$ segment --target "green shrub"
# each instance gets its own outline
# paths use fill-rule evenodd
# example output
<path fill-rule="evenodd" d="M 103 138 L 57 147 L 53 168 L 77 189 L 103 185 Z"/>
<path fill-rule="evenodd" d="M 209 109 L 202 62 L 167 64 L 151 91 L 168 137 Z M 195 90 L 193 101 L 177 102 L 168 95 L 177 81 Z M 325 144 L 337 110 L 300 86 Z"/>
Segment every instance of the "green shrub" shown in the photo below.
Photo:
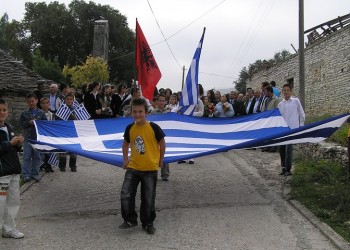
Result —
<path fill-rule="evenodd" d="M 291 193 L 292 199 L 296 199 L 302 203 L 320 219 L 332 227 L 337 232 L 341 235 L 348 241 L 350 241 L 350 226 L 349 222 L 350 218 L 350 185 L 348 168 L 342 166 L 333 162 L 327 161 L 305 160 L 301 161 L 298 161 L 295 166 L 295 170 L 291 182 Z"/>

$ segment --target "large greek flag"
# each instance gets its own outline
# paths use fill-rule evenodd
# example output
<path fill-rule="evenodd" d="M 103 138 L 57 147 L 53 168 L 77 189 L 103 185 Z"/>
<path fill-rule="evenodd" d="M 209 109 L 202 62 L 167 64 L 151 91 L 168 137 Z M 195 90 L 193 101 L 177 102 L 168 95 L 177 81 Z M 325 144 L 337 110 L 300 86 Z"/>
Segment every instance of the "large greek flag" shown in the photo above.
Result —
<path fill-rule="evenodd" d="M 199 62 L 205 33 L 205 29 L 204 27 L 203 33 L 197 48 L 194 55 L 186 78 L 186 82 L 184 86 L 183 87 L 181 94 L 181 98 L 179 102 L 179 106 L 181 106 L 180 111 L 180 113 L 187 115 L 192 115 L 194 111 L 196 105 L 198 101 L 198 78 Z"/>
<path fill-rule="evenodd" d="M 278 109 L 260 113 L 230 118 L 209 118 L 188 116 L 175 113 L 170 113 L 159 115 L 148 115 L 147 119 L 156 123 L 162 128 L 166 135 L 165 139 L 166 145 L 165 162 L 168 163 L 180 160 L 198 157 L 232 149 L 238 149 L 311 142 L 315 143 L 326 139 L 344 123 L 350 115 L 344 114 L 298 128 L 290 130 Z M 55 151 L 59 150 L 72 152 L 86 157 L 118 166 L 122 166 L 123 159 L 122 154 L 122 146 L 124 130 L 128 124 L 133 122 L 133 118 L 122 117 L 113 119 L 61 121 L 35 121 L 37 133 L 37 141 L 34 142 L 34 146 L 42 151 Z"/>

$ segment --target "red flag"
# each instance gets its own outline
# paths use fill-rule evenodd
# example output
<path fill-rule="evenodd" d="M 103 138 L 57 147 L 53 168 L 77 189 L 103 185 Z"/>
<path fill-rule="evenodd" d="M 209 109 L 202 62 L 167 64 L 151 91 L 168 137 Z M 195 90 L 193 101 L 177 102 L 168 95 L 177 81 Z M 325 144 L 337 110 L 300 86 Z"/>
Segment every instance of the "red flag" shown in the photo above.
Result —
<path fill-rule="evenodd" d="M 141 87 L 143 96 L 148 99 L 153 100 L 154 90 L 157 84 L 161 77 L 161 73 L 156 62 L 151 50 L 143 33 L 136 19 L 136 66 L 138 74 L 138 82 Z"/>

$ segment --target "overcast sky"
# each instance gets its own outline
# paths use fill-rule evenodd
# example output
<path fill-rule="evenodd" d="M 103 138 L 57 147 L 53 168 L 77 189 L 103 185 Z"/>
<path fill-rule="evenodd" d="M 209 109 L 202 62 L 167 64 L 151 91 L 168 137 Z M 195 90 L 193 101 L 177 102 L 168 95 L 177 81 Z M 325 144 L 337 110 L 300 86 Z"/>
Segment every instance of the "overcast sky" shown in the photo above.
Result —
<path fill-rule="evenodd" d="M 258 59 L 271 59 L 275 53 L 285 49 L 294 54 L 291 44 L 298 50 L 298 0 L 147 0 L 94 0 L 93 2 L 111 6 L 127 17 L 130 29 L 135 30 L 136 17 L 149 43 L 162 74 L 158 87 L 168 87 L 177 91 L 181 89 L 182 75 L 182 66 L 188 68 L 200 39 L 204 27 L 207 27 L 203 45 L 199 69 L 200 73 L 199 80 L 206 90 L 212 88 L 222 89 L 234 87 L 232 83 L 237 77 L 240 70 Z M 350 13 L 350 5 L 349 0 L 305 0 L 304 7 L 304 23 L 305 30 L 340 16 Z M 0 10 L 1 14 L 7 12 L 10 19 L 22 20 L 24 12 L 24 6 L 25 0 L 15 0 L 5 1 L 1 0 Z M 58 2 L 68 5 L 71 0 L 59 0 Z M 157 24 L 156 19 L 169 45 L 167 45 Z"/>

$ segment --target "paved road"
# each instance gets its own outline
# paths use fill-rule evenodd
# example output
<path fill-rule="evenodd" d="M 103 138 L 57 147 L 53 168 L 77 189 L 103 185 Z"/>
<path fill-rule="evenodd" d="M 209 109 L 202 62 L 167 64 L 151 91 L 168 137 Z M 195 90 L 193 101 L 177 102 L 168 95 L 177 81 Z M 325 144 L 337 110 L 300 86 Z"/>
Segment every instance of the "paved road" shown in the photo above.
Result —
<path fill-rule="evenodd" d="M 125 170 L 84 158 L 78 157 L 78 173 L 56 171 L 51 174 L 45 174 L 42 181 L 31 186 L 22 195 L 22 204 L 18 221 L 18 229 L 26 234 L 22 240 L 0 239 L 0 249 L 177 249 L 320 249 L 337 249 L 326 237 L 282 197 L 282 184 L 285 178 L 278 175 L 278 155 L 274 153 L 262 153 L 258 150 L 239 150 L 198 158 L 194 165 L 171 163 L 171 176 L 168 182 L 158 181 L 156 205 L 157 217 L 155 224 L 157 231 L 155 235 L 147 235 L 140 226 L 126 230 L 117 229 L 122 222 L 119 195 Z"/>

